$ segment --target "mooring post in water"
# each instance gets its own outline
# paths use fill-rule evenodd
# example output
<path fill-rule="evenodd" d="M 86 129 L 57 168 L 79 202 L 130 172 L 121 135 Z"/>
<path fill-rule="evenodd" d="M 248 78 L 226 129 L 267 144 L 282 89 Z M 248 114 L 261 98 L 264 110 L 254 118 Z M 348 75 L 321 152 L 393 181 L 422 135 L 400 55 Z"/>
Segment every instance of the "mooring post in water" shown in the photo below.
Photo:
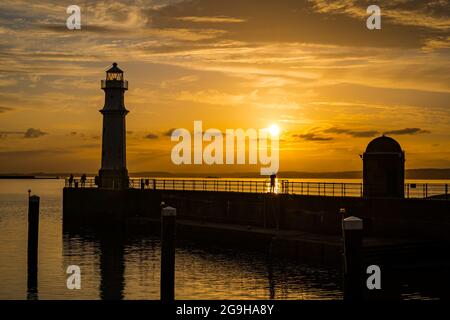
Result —
<path fill-rule="evenodd" d="M 165 205 L 161 210 L 161 268 L 160 291 L 160 297 L 162 302 L 173 302 L 175 298 L 175 240 L 176 218 L 176 209 Z"/>
<path fill-rule="evenodd" d="M 342 224 L 344 245 L 344 300 L 353 301 L 362 300 L 363 288 L 362 289 L 363 282 L 362 275 L 363 277 L 362 262 L 362 243 L 363 221 L 357 217 L 351 216 L 342 220 Z"/>
<path fill-rule="evenodd" d="M 33 196 L 29 196 L 28 217 L 28 232 L 27 265 L 28 276 L 27 285 L 28 290 L 29 298 L 33 298 L 33 296 L 37 294 L 37 283 L 38 261 L 38 246 L 39 224 L 39 208 L 40 198 L 34 194 Z"/>

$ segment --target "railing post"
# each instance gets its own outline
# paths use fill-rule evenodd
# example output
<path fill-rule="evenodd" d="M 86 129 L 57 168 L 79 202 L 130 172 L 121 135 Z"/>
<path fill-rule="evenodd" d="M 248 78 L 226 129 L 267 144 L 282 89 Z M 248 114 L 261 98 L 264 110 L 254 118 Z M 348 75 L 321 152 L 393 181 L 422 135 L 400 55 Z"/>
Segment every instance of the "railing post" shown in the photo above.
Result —
<path fill-rule="evenodd" d="M 354 301 L 358 301 L 362 300 L 362 294 L 363 290 L 362 283 L 362 242 L 363 220 L 357 217 L 352 216 L 342 220 L 342 225 L 344 244 L 344 300 Z"/>
<path fill-rule="evenodd" d="M 161 211 L 161 268 L 160 291 L 160 298 L 162 302 L 173 302 L 175 298 L 175 243 L 176 221 L 176 209 L 171 207 L 163 207 Z"/>
<path fill-rule="evenodd" d="M 27 282 L 27 291 L 29 299 L 33 299 L 37 298 L 37 285 L 38 279 L 37 275 L 38 271 L 38 251 L 39 229 L 39 210 L 40 198 L 35 195 L 29 197 L 28 212 L 28 236 L 27 259 L 27 275 L 28 273 Z"/>

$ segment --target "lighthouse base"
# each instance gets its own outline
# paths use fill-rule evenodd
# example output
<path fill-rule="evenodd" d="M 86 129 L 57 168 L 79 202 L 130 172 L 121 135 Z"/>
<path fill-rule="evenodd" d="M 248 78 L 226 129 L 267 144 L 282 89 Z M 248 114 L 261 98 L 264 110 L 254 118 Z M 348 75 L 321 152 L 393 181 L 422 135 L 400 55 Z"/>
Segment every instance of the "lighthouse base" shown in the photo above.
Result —
<path fill-rule="evenodd" d="M 116 170 L 106 169 L 99 169 L 99 175 L 98 184 L 99 188 L 110 189 L 127 189 L 129 186 L 129 180 L 128 173 L 127 169 L 120 169 Z"/>

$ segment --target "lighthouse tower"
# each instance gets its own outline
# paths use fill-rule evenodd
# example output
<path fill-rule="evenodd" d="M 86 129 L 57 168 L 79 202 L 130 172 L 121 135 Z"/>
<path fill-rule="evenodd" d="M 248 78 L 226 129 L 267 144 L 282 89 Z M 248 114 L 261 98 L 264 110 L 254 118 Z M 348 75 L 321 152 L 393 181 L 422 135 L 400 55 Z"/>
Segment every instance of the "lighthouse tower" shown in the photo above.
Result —
<path fill-rule="evenodd" d="M 126 137 L 125 116 L 129 111 L 125 109 L 124 100 L 124 94 L 128 87 L 128 82 L 124 79 L 122 70 L 117 67 L 117 63 L 113 63 L 112 67 L 106 71 L 106 79 L 101 81 L 101 88 L 105 93 L 105 103 L 103 109 L 100 110 L 103 116 L 102 151 L 101 169 L 99 170 L 98 187 L 103 188 L 124 189 L 129 187 L 129 183 L 128 173 L 126 165 Z"/>

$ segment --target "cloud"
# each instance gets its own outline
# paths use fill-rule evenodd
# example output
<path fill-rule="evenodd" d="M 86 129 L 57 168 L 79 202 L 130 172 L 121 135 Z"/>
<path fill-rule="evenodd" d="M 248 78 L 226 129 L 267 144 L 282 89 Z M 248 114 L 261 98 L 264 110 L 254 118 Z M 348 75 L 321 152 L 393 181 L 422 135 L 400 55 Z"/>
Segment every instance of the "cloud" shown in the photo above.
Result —
<path fill-rule="evenodd" d="M 176 128 L 172 128 L 168 130 L 163 133 L 164 136 L 170 137 L 172 136 L 172 132 L 176 130 Z"/>
<path fill-rule="evenodd" d="M 247 20 L 237 18 L 227 17 L 224 16 L 220 17 L 196 16 L 190 16 L 188 17 L 180 17 L 176 18 L 177 20 L 184 21 L 192 22 L 205 23 L 237 23 L 244 22 Z"/>
<path fill-rule="evenodd" d="M 307 133 L 305 134 L 294 134 L 293 137 L 300 138 L 307 141 L 329 141 L 334 139 L 332 137 L 322 136 L 315 133 Z"/>
<path fill-rule="evenodd" d="M 151 133 L 148 134 L 144 136 L 146 137 L 144 138 L 149 139 L 158 139 L 159 136 L 155 134 Z"/>
<path fill-rule="evenodd" d="M 12 108 L 0 106 L 0 113 L 2 113 L 12 110 Z"/>
<path fill-rule="evenodd" d="M 47 133 L 42 131 L 39 129 L 30 128 L 24 133 L 24 137 L 27 138 L 37 138 L 41 136 L 46 135 Z"/>
<path fill-rule="evenodd" d="M 429 10 L 427 6 L 420 3 L 425 1 L 394 1 L 395 4 L 383 4 L 382 9 L 383 15 L 382 28 L 390 32 L 372 32 L 369 37 L 365 23 L 368 16 L 366 10 L 370 3 L 360 0 L 338 0 L 334 1 L 320 0 L 299 1 L 291 0 L 253 0 L 249 1 L 231 0 L 226 1 L 218 0 L 198 0 L 196 1 L 185 1 L 153 9 L 149 11 L 152 21 L 151 26 L 157 28 L 209 28 L 216 17 L 233 17 L 232 19 L 244 20 L 237 23 L 224 23 L 220 25 L 222 30 L 226 31 L 228 36 L 240 41 L 289 42 L 359 46 L 384 47 L 422 47 L 427 40 L 442 36 L 443 32 L 447 30 L 449 24 L 445 6 L 435 6 L 433 10 Z M 277 26 L 272 28 L 266 26 Z"/>
<path fill-rule="evenodd" d="M 382 17 L 390 24 L 399 24 L 407 26 L 418 26 L 423 28 L 446 31 L 450 26 L 448 19 L 448 0 L 434 0 L 430 1 L 416 0 L 392 0 L 390 1 L 383 1 L 382 5 L 380 4 Z M 363 19 L 367 17 L 366 9 L 371 3 L 366 0 L 334 0 L 332 4 L 326 0 L 309 0 L 317 11 L 322 13 L 341 14 Z"/>
<path fill-rule="evenodd" d="M 420 134 L 431 133 L 431 132 L 427 130 L 423 130 L 419 128 L 404 128 L 406 129 L 393 130 L 384 132 L 384 134 L 389 135 L 411 135 Z"/>
<path fill-rule="evenodd" d="M 0 131 L 0 137 L 3 138 L 7 138 L 9 134 L 10 135 L 23 135 L 24 133 L 25 132 L 15 131 Z"/>
<path fill-rule="evenodd" d="M 82 24 L 82 29 L 79 31 L 73 31 L 76 32 L 87 32 L 100 34 L 105 33 L 116 34 L 114 35 L 126 33 L 127 31 L 123 29 L 106 26 L 92 25 L 88 25 Z M 37 25 L 37 27 L 50 31 L 57 33 L 67 33 L 68 29 L 67 29 L 66 25 L 56 24 L 58 25 L 47 24 L 43 24 L 41 25 Z"/>
<path fill-rule="evenodd" d="M 353 137 L 372 137 L 378 134 L 380 132 L 376 130 L 362 130 L 362 131 L 333 127 L 322 131 L 325 133 L 345 134 L 349 135 Z"/>

